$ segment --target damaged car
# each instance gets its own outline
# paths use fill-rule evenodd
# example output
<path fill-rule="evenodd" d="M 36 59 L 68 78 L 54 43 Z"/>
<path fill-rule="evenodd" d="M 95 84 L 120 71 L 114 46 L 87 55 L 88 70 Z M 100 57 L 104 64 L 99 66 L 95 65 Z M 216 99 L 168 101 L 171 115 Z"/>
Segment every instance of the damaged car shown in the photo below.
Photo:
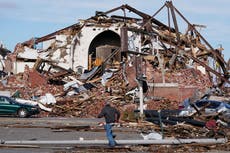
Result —
<path fill-rule="evenodd" d="M 187 100 L 184 100 L 183 104 L 179 106 L 179 108 L 181 111 L 179 114 L 179 116 L 191 116 L 195 114 L 196 113 L 200 114 L 204 112 L 205 115 L 209 115 L 217 113 L 217 114 L 220 113 L 226 114 L 224 113 L 230 113 L 230 104 L 220 101 L 211 100 L 205 99 L 198 100 L 193 103 L 191 103 L 189 99 L 185 99 Z"/>
<path fill-rule="evenodd" d="M 35 106 L 27 104 L 23 104 L 18 102 L 12 98 L 5 96 L 0 96 L 0 115 L 15 115 L 21 118 L 29 117 L 33 115 L 39 114 L 40 112 L 40 108 L 37 106 Z"/>

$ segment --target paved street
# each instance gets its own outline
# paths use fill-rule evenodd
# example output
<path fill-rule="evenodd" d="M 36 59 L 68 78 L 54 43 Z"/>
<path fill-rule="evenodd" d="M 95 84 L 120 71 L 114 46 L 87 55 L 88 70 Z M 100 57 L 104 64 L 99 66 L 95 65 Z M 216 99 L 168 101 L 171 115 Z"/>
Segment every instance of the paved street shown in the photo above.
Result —
<path fill-rule="evenodd" d="M 137 140 L 142 140 L 144 141 L 137 128 L 133 128 L 126 126 L 121 127 L 117 126 L 114 127 L 114 131 L 117 136 L 116 139 L 119 142 L 126 139 L 125 144 L 121 144 L 113 148 L 108 147 L 107 141 L 103 127 L 97 124 L 104 121 L 104 119 L 97 119 L 99 118 L 92 119 L 52 117 L 53 118 L 22 118 L 4 117 L 0 117 L 0 137 L 1 141 L 0 148 L 0 153 L 77 153 L 82 152 L 86 153 L 103 152 L 159 152 L 160 149 L 163 152 L 174 152 L 175 149 L 179 150 L 184 145 L 175 145 L 171 147 L 167 145 L 149 145 L 127 145 L 127 141 Z M 225 153 L 225 151 L 216 151 L 213 147 L 212 153 L 220 152 Z M 90 141 L 90 144 L 83 144 L 78 142 L 85 143 Z M 16 143 L 8 143 L 10 142 L 18 142 Z M 26 142 L 31 142 L 28 144 L 24 143 Z"/>
<path fill-rule="evenodd" d="M 96 118 L 94 119 L 90 119 L 68 118 L 21 118 L 1 117 L 0 122 L 0 137 L 2 143 L 9 141 L 23 141 L 27 140 L 32 141 L 45 141 L 43 140 L 49 141 L 76 140 L 106 140 L 105 132 L 102 126 L 97 125 L 105 120 Z M 21 153 L 32 152 L 53 152 L 64 151 L 75 150 L 76 146 L 74 145 L 62 145 L 64 146 L 56 145 L 48 145 L 50 144 L 39 146 L 35 145 L 31 145 L 27 146 L 26 145 L 20 146 L 10 146 L 2 144 L 0 152 L 3 153 L 18 153 L 23 152 Z M 127 139 L 125 140 L 134 139 L 143 139 L 137 132 L 130 128 L 120 127 L 114 127 L 114 131 L 117 135 L 116 139 Z M 97 145 L 93 146 L 88 146 L 86 147 L 106 148 L 107 145 L 100 146 Z M 81 146 L 78 146 L 78 150 L 81 148 Z"/>

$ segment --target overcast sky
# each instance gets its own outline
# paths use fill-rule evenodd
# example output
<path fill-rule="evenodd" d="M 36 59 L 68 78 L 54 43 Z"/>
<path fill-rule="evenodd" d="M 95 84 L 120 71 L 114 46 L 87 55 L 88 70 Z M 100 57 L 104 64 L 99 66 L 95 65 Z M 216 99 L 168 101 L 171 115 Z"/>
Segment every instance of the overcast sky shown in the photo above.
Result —
<path fill-rule="evenodd" d="M 166 2 L 163 0 L 0 0 L 0 39 L 7 48 L 14 50 L 15 45 L 19 42 L 23 42 L 33 37 L 40 37 L 78 22 L 78 19 L 86 19 L 95 15 L 95 11 L 106 11 L 119 6 L 123 4 L 127 4 L 141 11 L 150 15 L 153 15 Z M 208 27 L 200 29 L 201 34 L 206 38 L 213 48 L 218 48 L 221 44 L 225 50 L 223 51 L 225 59 L 227 61 L 230 57 L 230 0 L 179 0 L 174 0 L 173 4 L 191 23 L 204 25 Z M 155 17 L 158 19 L 163 21 L 167 19 L 166 14 L 161 13 Z M 166 10 L 161 11 L 166 13 Z"/>

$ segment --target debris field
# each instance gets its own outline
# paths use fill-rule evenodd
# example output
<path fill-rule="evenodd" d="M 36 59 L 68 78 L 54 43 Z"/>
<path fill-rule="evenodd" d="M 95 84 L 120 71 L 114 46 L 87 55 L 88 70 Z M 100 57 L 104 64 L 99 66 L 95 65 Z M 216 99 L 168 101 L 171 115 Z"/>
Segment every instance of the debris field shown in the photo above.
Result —
<path fill-rule="evenodd" d="M 135 127 L 142 131 L 147 132 L 154 130 L 164 135 L 164 139 L 171 138 L 229 138 L 229 122 L 230 114 L 223 111 L 213 113 L 207 115 L 205 111 L 209 104 L 185 117 L 178 116 L 181 111 L 179 107 L 186 98 L 192 103 L 204 97 L 208 100 L 217 100 L 228 104 L 230 100 L 229 88 L 225 85 L 230 83 L 229 78 L 230 63 L 224 60 L 222 53 L 223 47 L 214 49 L 197 29 L 205 26 L 190 23 L 174 5 L 171 1 L 167 1 L 153 16 L 144 13 L 126 4 L 105 12 L 97 11 L 95 15 L 78 23 L 39 38 L 34 38 L 16 45 L 14 52 L 1 55 L 4 63 L 3 71 L 7 74 L 1 76 L 0 91 L 10 91 L 10 96 L 42 103 L 41 99 L 48 94 L 56 100 L 42 104 L 51 110 L 43 110 L 38 117 L 55 117 L 60 116 L 67 117 L 96 118 L 106 101 L 112 102 L 121 112 L 121 126 L 131 122 L 137 123 Z M 197 152 L 207 151 L 213 149 L 229 151 L 229 141 L 223 144 L 215 144 L 208 146 L 198 144 L 165 147 L 162 152 L 167 152 L 174 149 L 181 152 L 192 152 L 192 148 Z M 168 12 L 168 23 L 165 24 L 156 18 L 158 13 L 162 11 L 165 7 Z M 186 32 L 182 33 L 177 21 L 179 17 L 187 26 Z M 143 147 L 147 151 L 153 151 L 155 146 Z M 141 115 L 141 101 L 143 104 L 144 116 Z M 117 10 L 122 10 L 123 15 L 116 15 Z M 137 17 L 129 17 L 128 13 L 132 13 Z M 158 146 L 158 151 L 164 146 Z"/>

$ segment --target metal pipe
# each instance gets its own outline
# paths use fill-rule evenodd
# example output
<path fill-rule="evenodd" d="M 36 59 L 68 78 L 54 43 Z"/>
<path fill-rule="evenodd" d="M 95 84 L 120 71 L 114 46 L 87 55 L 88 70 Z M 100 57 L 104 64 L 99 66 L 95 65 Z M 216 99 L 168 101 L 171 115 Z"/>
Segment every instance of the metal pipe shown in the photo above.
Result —
<path fill-rule="evenodd" d="M 140 116 L 142 119 L 144 112 L 143 109 L 144 111 L 143 106 L 143 81 L 141 80 L 139 80 L 139 92 L 140 106 Z"/>
<path fill-rule="evenodd" d="M 143 144 L 141 145 L 154 144 L 167 144 L 171 145 L 178 144 L 195 144 L 193 143 L 202 144 L 217 144 L 226 143 L 227 141 L 228 140 L 224 138 L 214 139 L 202 139 L 196 138 L 198 139 L 170 139 L 152 140 L 116 140 L 117 144 L 120 145 L 128 145 L 126 144 L 134 145 L 138 145 Z M 13 141 L 5 141 L 0 144 L 1 145 L 44 145 L 101 145 L 105 144 L 104 145 L 108 144 L 108 141 L 106 140 L 41 140 L 35 141 L 31 140 L 17 140 Z"/>

